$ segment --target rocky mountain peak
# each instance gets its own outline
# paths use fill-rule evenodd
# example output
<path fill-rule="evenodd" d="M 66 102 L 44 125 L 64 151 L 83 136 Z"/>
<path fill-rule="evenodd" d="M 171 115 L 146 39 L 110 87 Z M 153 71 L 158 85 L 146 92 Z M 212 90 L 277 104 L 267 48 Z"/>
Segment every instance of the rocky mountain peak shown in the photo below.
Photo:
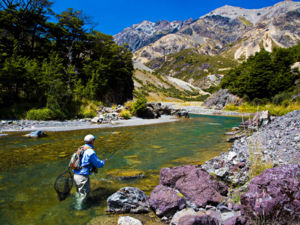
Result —
<path fill-rule="evenodd" d="M 283 13 L 294 10 L 300 7 L 300 3 L 299 2 L 287 1 L 282 1 L 272 6 L 259 9 L 245 9 L 240 7 L 236 7 L 228 5 L 218 8 L 207 14 L 199 18 L 204 18 L 204 17 L 216 15 L 225 17 L 229 18 L 233 20 L 234 19 L 240 18 L 242 17 L 249 21 L 254 25 L 258 23 L 261 19 L 269 19 L 275 16 L 278 16 Z"/>
<path fill-rule="evenodd" d="M 130 51 L 135 51 L 149 44 L 154 42 L 164 36 L 179 31 L 182 27 L 187 25 L 193 22 L 193 19 L 189 19 L 183 22 L 179 20 L 173 21 L 172 22 L 165 20 L 160 20 L 156 22 L 153 22 L 145 20 L 137 24 L 132 25 L 132 26 L 125 29 L 121 32 L 115 35 L 114 36 L 114 41 L 120 45 L 129 44 Z"/>
<path fill-rule="evenodd" d="M 119 45 L 128 44 L 131 51 L 135 51 L 157 40 L 167 34 L 176 32 L 185 24 L 181 21 L 176 21 L 170 22 L 166 20 L 160 20 L 156 22 L 153 22 L 145 20 L 141 22 L 123 30 L 123 31 L 115 35 L 114 34 L 114 39 Z"/>

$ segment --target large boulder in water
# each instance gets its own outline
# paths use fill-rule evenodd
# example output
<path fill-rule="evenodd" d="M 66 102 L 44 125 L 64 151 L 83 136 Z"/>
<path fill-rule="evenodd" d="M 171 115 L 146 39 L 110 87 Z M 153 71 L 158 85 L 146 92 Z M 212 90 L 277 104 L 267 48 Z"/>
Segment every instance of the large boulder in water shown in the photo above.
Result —
<path fill-rule="evenodd" d="M 223 183 L 216 180 L 216 179 L 203 169 L 199 168 L 195 168 L 195 169 L 185 176 L 181 178 L 176 182 L 175 187 L 178 190 L 192 203 L 197 207 L 204 207 L 207 205 L 217 205 L 224 200 L 224 196 L 226 196 L 228 191 L 228 187 Z"/>
<path fill-rule="evenodd" d="M 172 188 L 161 185 L 159 185 L 155 187 L 150 196 L 149 203 L 150 201 L 151 208 L 153 208 L 157 216 L 162 217 L 164 216 L 169 217 L 173 216 L 177 211 L 183 209 L 186 205 L 184 198 L 183 198 Z"/>
<path fill-rule="evenodd" d="M 113 194 L 107 199 L 108 209 L 109 212 L 122 213 L 146 213 L 150 211 L 150 205 L 147 197 L 144 192 L 139 189 L 135 187 L 125 187 L 123 188 L 122 188 L 117 192 Z"/>
<path fill-rule="evenodd" d="M 241 203 L 244 207 L 246 213 L 254 218 L 261 217 L 267 220 L 274 221 L 295 221 L 299 222 L 300 210 L 300 165 L 295 165 L 290 164 L 266 170 L 260 175 L 251 180 L 247 188 L 247 192 L 241 196 Z"/>

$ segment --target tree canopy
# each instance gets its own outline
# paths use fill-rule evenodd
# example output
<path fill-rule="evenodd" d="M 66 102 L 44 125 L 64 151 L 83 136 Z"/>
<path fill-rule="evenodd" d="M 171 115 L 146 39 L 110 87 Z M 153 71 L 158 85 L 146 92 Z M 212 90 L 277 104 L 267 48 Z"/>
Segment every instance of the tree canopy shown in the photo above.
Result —
<path fill-rule="evenodd" d="M 101 101 L 105 103 L 123 103 L 127 100 L 132 98 L 133 87 L 132 74 L 133 69 L 132 60 L 132 54 L 127 48 L 117 45 L 113 40 L 112 36 L 87 28 L 88 19 L 82 12 L 70 8 L 60 14 L 55 14 L 51 9 L 51 3 L 47 0 L 3 0 L 0 4 L 0 107 L 8 107 L 15 103 L 25 102 L 37 108 L 46 107 L 56 112 L 59 118 L 68 117 L 73 110 L 71 106 L 81 99 L 87 99 Z M 49 17 L 55 17 L 58 22 L 50 22 Z"/>
<path fill-rule="evenodd" d="M 294 86 L 296 79 L 300 78 L 299 71 L 292 71 L 291 66 L 296 62 L 300 60 L 300 43 L 297 45 L 287 49 L 281 48 L 277 48 L 271 53 L 263 50 L 250 57 L 244 62 L 235 68 L 229 71 L 227 75 L 224 76 L 221 83 L 221 87 L 229 89 L 234 94 L 236 94 L 241 97 L 245 97 L 251 100 L 256 98 L 261 99 L 270 99 L 277 94 L 286 91 Z"/>

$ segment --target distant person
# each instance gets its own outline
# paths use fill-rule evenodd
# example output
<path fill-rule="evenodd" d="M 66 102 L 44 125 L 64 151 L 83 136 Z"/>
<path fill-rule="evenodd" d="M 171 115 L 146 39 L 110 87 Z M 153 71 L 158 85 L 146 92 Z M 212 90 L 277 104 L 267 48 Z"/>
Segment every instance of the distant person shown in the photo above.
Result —
<path fill-rule="evenodd" d="M 74 181 L 76 186 L 77 192 L 76 200 L 77 200 L 76 208 L 78 209 L 82 209 L 84 204 L 86 203 L 87 198 L 90 191 L 90 181 L 89 177 L 93 172 L 97 172 L 97 168 L 101 168 L 104 167 L 105 163 L 106 160 L 100 160 L 97 156 L 94 150 L 95 136 L 89 134 L 84 137 L 84 146 L 83 144 L 84 151 L 81 162 L 81 167 L 83 167 L 79 170 L 73 170 L 74 174 Z"/>

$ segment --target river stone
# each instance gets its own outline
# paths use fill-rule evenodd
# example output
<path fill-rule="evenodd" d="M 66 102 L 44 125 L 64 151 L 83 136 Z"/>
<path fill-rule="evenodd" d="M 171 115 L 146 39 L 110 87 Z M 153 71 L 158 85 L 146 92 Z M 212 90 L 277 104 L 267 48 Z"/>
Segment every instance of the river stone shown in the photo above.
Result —
<path fill-rule="evenodd" d="M 198 215 L 196 211 L 194 209 L 190 208 L 185 208 L 180 211 L 176 212 L 176 213 L 172 218 L 171 223 L 170 221 L 170 225 L 178 225 L 180 218 L 186 216 L 196 216 Z"/>
<path fill-rule="evenodd" d="M 236 157 L 237 155 L 237 153 L 233 151 L 229 151 L 231 152 L 228 152 L 227 157 L 226 157 L 228 161 L 230 161 Z"/>
<path fill-rule="evenodd" d="M 150 211 L 150 205 L 147 197 L 144 192 L 139 189 L 135 187 L 125 187 L 123 188 L 122 188 L 117 192 L 113 194 L 107 199 L 108 209 L 109 212 L 122 213 L 146 213 Z"/>
<path fill-rule="evenodd" d="M 182 209 L 186 206 L 184 198 L 180 197 L 173 188 L 168 187 L 161 185 L 159 185 L 155 187 L 155 188 L 152 192 L 149 200 L 151 208 L 153 208 L 157 216 L 162 217 L 164 216 L 169 217 L 173 216 L 177 211 Z"/>
<path fill-rule="evenodd" d="M 118 225 L 142 225 L 142 222 L 137 219 L 134 218 L 129 216 L 123 216 L 119 218 L 118 221 Z"/>
<path fill-rule="evenodd" d="M 241 203 L 248 214 L 253 217 L 262 217 L 267 220 L 278 220 L 282 221 L 287 219 L 295 221 L 300 215 L 300 183 L 299 179 L 300 175 L 300 165 L 289 164 L 265 170 L 262 174 L 251 180 L 247 188 L 247 192 L 241 196 Z"/>
<path fill-rule="evenodd" d="M 216 180 L 216 179 L 203 169 L 199 168 L 195 168 L 190 171 L 187 175 L 181 178 L 176 182 L 175 187 L 178 190 L 192 203 L 197 207 L 204 207 L 207 205 L 213 205 L 217 206 L 221 202 L 224 200 L 224 196 L 226 196 L 228 191 L 228 187 L 223 183 Z"/>
<path fill-rule="evenodd" d="M 34 131 L 28 134 L 24 135 L 24 136 L 32 138 L 38 138 L 46 136 L 45 132 L 41 130 L 38 130 Z"/>
<path fill-rule="evenodd" d="M 219 225 L 219 222 L 214 218 L 208 215 L 198 216 L 199 215 L 194 216 L 188 215 L 187 216 L 181 217 L 179 220 L 178 225 Z"/>
<path fill-rule="evenodd" d="M 224 177 L 228 174 L 229 168 L 225 167 L 218 169 L 214 171 L 216 176 L 222 178 Z"/>
<path fill-rule="evenodd" d="M 103 119 L 102 119 L 99 117 L 95 117 L 91 119 L 91 122 L 94 123 L 101 123 Z"/>
<path fill-rule="evenodd" d="M 185 166 L 180 166 L 176 167 L 166 168 L 161 169 L 160 173 L 160 177 L 159 184 L 166 185 L 164 186 L 174 187 L 177 180 L 182 177 L 185 176 L 191 171 L 197 167 L 194 165 L 187 165 Z"/>

